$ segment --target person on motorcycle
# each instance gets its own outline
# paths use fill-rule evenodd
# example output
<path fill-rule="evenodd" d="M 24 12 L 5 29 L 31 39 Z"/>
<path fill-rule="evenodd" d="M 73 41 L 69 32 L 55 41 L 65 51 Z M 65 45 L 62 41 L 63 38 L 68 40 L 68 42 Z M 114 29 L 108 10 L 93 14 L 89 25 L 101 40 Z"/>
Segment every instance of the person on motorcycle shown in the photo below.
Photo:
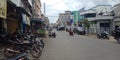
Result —
<path fill-rule="evenodd" d="M 69 32 L 70 36 L 71 36 L 75 35 L 73 33 L 73 29 L 74 28 L 70 27 Z"/>

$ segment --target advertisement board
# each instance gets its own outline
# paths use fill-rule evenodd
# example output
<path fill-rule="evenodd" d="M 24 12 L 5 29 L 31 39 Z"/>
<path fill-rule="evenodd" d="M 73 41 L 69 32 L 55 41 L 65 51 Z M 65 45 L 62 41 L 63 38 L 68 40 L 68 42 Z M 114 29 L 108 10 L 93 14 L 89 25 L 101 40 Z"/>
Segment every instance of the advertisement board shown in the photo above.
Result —
<path fill-rule="evenodd" d="M 6 19 L 7 11 L 7 0 L 0 0 L 0 17 Z"/>

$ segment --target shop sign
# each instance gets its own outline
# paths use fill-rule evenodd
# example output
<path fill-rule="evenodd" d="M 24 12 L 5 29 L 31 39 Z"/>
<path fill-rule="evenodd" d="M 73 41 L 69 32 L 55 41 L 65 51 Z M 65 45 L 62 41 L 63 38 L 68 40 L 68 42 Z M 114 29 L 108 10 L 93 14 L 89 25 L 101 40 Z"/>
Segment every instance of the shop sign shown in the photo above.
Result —
<path fill-rule="evenodd" d="M 26 22 L 29 26 L 30 24 L 30 20 L 28 16 L 26 16 Z"/>
<path fill-rule="evenodd" d="M 5 18 L 6 20 L 7 10 L 7 1 L 5 0 L 0 0 L 0 16 L 1 18 Z"/>

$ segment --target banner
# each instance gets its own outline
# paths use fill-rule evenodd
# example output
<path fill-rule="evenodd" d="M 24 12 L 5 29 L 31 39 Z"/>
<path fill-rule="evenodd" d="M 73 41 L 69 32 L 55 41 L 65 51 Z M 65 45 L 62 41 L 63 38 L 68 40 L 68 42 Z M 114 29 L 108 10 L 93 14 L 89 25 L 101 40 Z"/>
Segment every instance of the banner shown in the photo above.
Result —
<path fill-rule="evenodd" d="M 5 0 L 0 0 L 0 17 L 6 19 L 7 13 L 7 1 Z"/>
<path fill-rule="evenodd" d="M 30 20 L 28 16 L 26 16 L 26 21 L 29 26 L 30 24 Z"/>

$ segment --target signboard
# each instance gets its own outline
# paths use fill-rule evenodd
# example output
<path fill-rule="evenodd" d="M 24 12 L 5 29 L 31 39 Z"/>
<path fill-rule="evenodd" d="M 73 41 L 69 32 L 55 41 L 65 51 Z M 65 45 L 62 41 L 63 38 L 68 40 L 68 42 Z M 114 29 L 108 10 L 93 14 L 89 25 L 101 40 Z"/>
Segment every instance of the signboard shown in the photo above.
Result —
<path fill-rule="evenodd" d="M 7 1 L 5 0 L 0 0 L 0 17 L 6 19 L 7 11 Z"/>
<path fill-rule="evenodd" d="M 26 16 L 26 21 L 29 26 L 30 24 L 30 20 L 28 16 Z"/>

